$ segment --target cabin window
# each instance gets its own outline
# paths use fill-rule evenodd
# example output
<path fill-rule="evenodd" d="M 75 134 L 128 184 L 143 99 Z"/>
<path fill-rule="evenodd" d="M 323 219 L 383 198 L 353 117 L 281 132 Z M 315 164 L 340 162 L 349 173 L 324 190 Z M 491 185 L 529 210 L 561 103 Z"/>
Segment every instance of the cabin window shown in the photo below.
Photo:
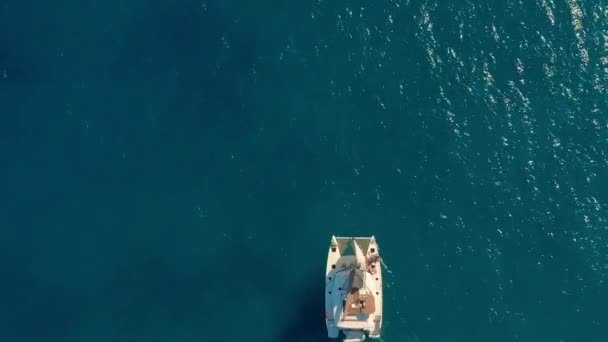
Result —
<path fill-rule="evenodd" d="M 371 248 L 370 251 L 372 253 L 376 252 L 375 251 L 375 248 Z"/>
<path fill-rule="evenodd" d="M 332 247 L 331 250 L 332 252 L 336 252 L 336 247 Z"/>
<path fill-rule="evenodd" d="M 332 266 L 332 269 L 335 269 L 336 267 L 336 266 L 334 263 Z"/>

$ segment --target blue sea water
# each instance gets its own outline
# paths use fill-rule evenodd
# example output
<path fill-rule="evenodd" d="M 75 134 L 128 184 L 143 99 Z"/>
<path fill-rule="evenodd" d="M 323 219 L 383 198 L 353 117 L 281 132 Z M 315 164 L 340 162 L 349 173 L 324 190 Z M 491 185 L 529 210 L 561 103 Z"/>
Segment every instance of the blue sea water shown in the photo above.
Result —
<path fill-rule="evenodd" d="M 601 0 L 460 1 L 402 0 L 295 1 L 193 0 L 157 1 L 32 1 L 0 0 L 0 281 L 0 341 L 326 341 L 323 305 L 324 264 L 330 235 L 376 235 L 386 265 L 383 341 L 608 341 L 608 171 L 608 2 Z"/>

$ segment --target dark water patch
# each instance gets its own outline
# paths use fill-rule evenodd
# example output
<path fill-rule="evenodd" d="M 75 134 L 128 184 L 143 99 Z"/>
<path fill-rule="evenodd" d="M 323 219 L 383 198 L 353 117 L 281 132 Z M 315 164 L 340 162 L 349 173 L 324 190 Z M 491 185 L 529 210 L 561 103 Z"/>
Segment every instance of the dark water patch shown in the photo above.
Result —
<path fill-rule="evenodd" d="M 32 272 L 28 267 L 29 263 L 26 256 L 15 260 L 15 254 L 3 255 L 4 264 L 0 269 L 0 276 L 2 280 L 0 287 L 2 301 L 11 309 L 1 314 L 0 333 L 4 338 L 25 341 L 34 341 L 40 339 L 45 339 L 51 341 L 62 341 L 70 334 L 73 327 L 81 323 L 80 314 L 87 309 L 85 299 L 61 288 L 47 286 L 44 282 L 34 278 Z M 21 268 L 14 267 L 19 264 Z"/>
<path fill-rule="evenodd" d="M 311 282 L 303 285 L 299 290 L 294 292 L 288 305 L 292 309 L 287 316 L 287 322 L 281 327 L 273 340 L 278 342 L 281 341 L 333 341 L 327 337 L 324 318 L 323 314 L 324 310 L 324 287 L 317 285 L 317 282 Z M 315 277 L 311 273 L 311 278 Z"/>

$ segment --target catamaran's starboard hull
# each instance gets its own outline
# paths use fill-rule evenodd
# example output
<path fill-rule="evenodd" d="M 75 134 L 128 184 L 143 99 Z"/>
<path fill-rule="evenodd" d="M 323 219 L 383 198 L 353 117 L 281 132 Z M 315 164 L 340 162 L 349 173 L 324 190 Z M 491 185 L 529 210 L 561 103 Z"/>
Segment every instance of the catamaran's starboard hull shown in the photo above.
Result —
<path fill-rule="evenodd" d="M 341 330 L 345 336 L 345 341 L 363 341 L 366 332 L 370 338 L 379 338 L 382 325 L 382 317 L 383 301 L 381 264 L 378 245 L 374 236 L 368 237 L 338 237 L 332 236 L 327 258 L 325 286 L 325 312 L 328 334 L 329 338 L 338 338 Z"/>

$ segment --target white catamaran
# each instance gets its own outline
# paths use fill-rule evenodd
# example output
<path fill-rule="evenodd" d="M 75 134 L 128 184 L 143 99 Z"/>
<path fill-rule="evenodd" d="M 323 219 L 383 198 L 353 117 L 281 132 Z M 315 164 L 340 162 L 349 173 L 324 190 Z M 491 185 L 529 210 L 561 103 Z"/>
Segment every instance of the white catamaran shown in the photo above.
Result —
<path fill-rule="evenodd" d="M 326 269 L 325 302 L 325 312 L 327 330 L 329 338 L 338 338 L 341 330 L 344 335 L 344 342 L 354 342 L 363 341 L 367 332 L 370 338 L 379 338 L 382 324 L 382 285 L 381 262 L 377 243 L 374 236 L 368 237 L 340 237 L 332 236 L 328 254 Z"/>

